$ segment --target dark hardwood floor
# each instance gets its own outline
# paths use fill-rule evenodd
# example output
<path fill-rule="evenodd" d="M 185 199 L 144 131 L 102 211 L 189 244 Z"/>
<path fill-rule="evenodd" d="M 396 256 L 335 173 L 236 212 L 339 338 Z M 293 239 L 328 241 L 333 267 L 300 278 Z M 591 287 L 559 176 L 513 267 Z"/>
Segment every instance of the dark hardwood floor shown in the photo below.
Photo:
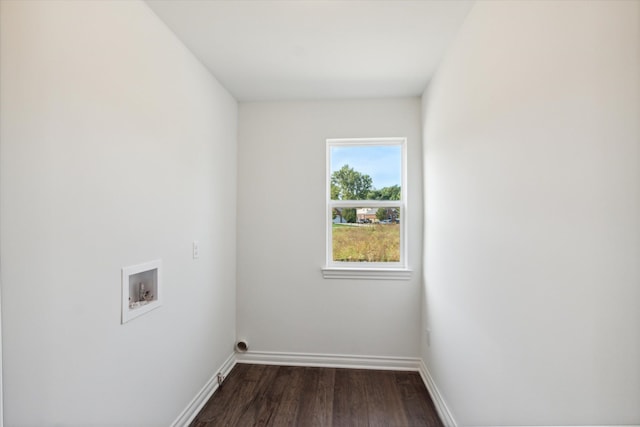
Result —
<path fill-rule="evenodd" d="M 414 372 L 327 368 L 295 367 L 237 364 L 219 388 L 192 422 L 191 427 L 232 426 L 246 427 L 251 426 L 388 426 L 392 427 L 413 426 L 442 426 L 432 401 L 418 373 Z"/>

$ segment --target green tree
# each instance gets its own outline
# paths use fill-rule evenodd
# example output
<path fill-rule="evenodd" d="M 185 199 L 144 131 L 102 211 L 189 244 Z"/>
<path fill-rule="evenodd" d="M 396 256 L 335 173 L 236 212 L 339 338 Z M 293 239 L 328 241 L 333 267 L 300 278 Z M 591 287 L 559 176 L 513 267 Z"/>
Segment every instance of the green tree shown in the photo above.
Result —
<path fill-rule="evenodd" d="M 400 200 L 401 196 L 401 187 L 397 185 L 393 185 L 395 186 L 386 187 L 381 190 L 382 196 L 382 200 Z"/>
<path fill-rule="evenodd" d="M 330 187 L 331 194 L 330 195 L 332 200 L 337 200 L 339 196 L 339 192 L 340 190 L 332 181 L 331 185 L 331 189 Z M 342 223 L 343 218 L 341 209 L 335 208 L 332 211 L 332 218 L 334 221 L 336 217 L 340 217 L 340 221 L 338 222 Z"/>
<path fill-rule="evenodd" d="M 331 177 L 331 196 L 332 200 L 362 200 L 366 198 L 372 186 L 372 179 L 369 175 L 363 174 L 349 167 L 349 165 L 344 165 L 340 170 L 334 171 Z"/>
<path fill-rule="evenodd" d="M 336 185 L 334 183 L 332 178 L 331 187 L 331 200 L 338 200 L 339 198 L 340 192 L 340 188 Z"/>
<path fill-rule="evenodd" d="M 381 221 L 389 219 L 395 222 L 398 222 L 400 214 L 400 212 L 399 208 L 383 207 L 385 208 L 379 208 L 376 212 L 376 218 Z"/>
<path fill-rule="evenodd" d="M 392 208 L 390 211 L 391 216 L 392 220 L 396 222 L 397 224 L 400 220 L 400 209 L 398 208 Z"/>
<path fill-rule="evenodd" d="M 395 186 L 385 187 L 381 189 L 374 189 L 369 191 L 367 195 L 367 200 L 400 200 L 401 194 L 401 187 L 397 185 L 393 185 Z"/>
<path fill-rule="evenodd" d="M 356 209 L 352 208 L 345 208 L 342 213 L 344 218 L 347 223 L 354 223 L 358 220 L 357 219 Z"/>

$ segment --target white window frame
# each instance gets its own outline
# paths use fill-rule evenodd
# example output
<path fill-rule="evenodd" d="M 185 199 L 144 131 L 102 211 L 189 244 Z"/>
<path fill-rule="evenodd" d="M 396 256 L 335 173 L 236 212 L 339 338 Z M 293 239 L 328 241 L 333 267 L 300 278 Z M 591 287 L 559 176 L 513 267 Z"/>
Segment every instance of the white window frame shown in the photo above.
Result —
<path fill-rule="evenodd" d="M 408 267 L 408 249 L 407 234 L 409 216 L 407 194 L 407 139 L 403 137 L 391 137 L 387 138 L 332 138 L 326 140 L 326 215 L 326 264 L 322 270 L 324 279 L 375 279 L 410 280 L 411 272 Z M 331 148 L 338 146 L 367 146 L 382 146 L 397 145 L 401 147 L 401 200 L 331 200 Z M 334 207 L 361 208 L 400 207 L 400 262 L 349 262 L 333 261 L 332 231 L 333 223 L 332 211 Z"/>

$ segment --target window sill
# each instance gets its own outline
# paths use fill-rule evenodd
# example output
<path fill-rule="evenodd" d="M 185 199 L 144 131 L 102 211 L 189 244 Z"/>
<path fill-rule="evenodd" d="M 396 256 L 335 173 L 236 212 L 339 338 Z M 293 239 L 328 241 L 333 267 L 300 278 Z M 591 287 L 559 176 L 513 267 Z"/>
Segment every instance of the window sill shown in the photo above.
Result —
<path fill-rule="evenodd" d="M 323 278 L 328 279 L 365 279 L 372 280 L 410 280 L 412 275 L 412 271 L 405 268 L 352 268 L 330 267 L 324 267 L 322 270 Z"/>

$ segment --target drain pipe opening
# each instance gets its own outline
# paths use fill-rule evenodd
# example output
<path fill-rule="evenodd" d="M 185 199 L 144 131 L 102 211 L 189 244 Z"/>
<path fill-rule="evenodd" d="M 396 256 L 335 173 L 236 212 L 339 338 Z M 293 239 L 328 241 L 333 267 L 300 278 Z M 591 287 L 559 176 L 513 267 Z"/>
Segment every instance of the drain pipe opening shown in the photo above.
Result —
<path fill-rule="evenodd" d="M 239 352 L 245 352 L 248 350 L 249 346 L 246 340 L 241 340 L 236 343 L 236 350 Z"/>

